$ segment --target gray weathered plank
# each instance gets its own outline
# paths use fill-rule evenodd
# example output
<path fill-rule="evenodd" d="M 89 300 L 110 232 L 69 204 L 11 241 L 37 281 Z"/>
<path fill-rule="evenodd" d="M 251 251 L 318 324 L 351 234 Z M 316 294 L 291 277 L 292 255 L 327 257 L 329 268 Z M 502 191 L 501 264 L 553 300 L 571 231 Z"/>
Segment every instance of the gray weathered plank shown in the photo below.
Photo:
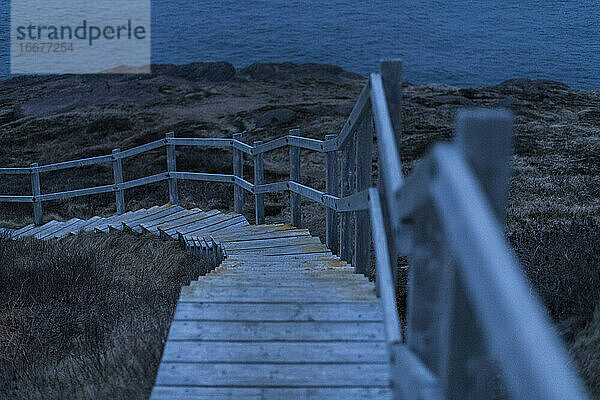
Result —
<path fill-rule="evenodd" d="M 328 301 L 372 301 L 375 297 L 375 292 L 374 288 L 362 288 L 359 290 L 347 291 L 341 290 L 337 291 L 333 290 L 323 291 L 315 293 L 313 290 L 297 290 L 291 291 L 286 288 L 270 288 L 266 289 L 260 288 L 199 288 L 186 286 L 181 289 L 180 301 L 199 302 L 212 301 L 216 300 L 226 302 L 247 302 L 266 303 L 276 301 L 296 302 L 305 301 L 315 302 Z"/>
<path fill-rule="evenodd" d="M 315 303 L 306 304 L 302 302 L 294 303 L 265 303 L 259 304 L 221 303 L 193 303 L 179 302 L 174 315 L 175 320 L 235 320 L 260 321 L 379 321 L 383 318 L 379 305 L 375 299 L 372 303 L 367 302 Z"/>
<path fill-rule="evenodd" d="M 351 388 L 344 387 L 340 388 L 318 388 L 314 387 L 282 388 L 233 388 L 178 386 L 155 386 L 152 393 L 151 400 L 205 400 L 209 399 L 232 400 L 242 399 L 253 400 L 279 400 L 283 399 L 296 400 L 363 400 L 367 399 L 392 400 L 392 394 L 390 388 L 373 387 Z"/>
<path fill-rule="evenodd" d="M 375 386 L 387 387 L 389 378 L 387 364 L 255 364 L 251 365 L 218 363 L 212 364 L 177 363 L 162 363 L 159 368 L 156 383 L 160 385 L 186 385 L 207 386 L 214 385 L 216 381 L 222 386 L 257 387 L 261 386 L 276 387 L 304 386 L 308 383 L 314 387 Z"/>
<path fill-rule="evenodd" d="M 350 363 L 387 363 L 387 352 L 384 342 L 247 342 L 209 342 L 187 341 L 168 341 L 163 352 L 162 362 L 214 363 L 219 362 L 260 363 Z"/>

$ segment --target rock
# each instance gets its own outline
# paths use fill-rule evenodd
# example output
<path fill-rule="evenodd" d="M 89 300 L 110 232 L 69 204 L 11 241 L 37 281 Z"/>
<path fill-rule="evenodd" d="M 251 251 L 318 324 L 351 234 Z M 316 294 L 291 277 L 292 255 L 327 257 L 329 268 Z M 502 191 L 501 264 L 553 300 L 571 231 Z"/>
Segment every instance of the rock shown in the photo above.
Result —
<path fill-rule="evenodd" d="M 569 90 L 569 86 L 563 83 L 550 80 L 535 80 L 519 78 L 515 78 L 500 83 L 492 88 L 510 92 L 522 93 L 532 95 L 537 95 L 546 93 L 550 91 L 562 91 Z"/>
<path fill-rule="evenodd" d="M 204 92 L 195 92 L 193 93 L 189 93 L 184 96 L 185 99 L 188 100 L 201 100 L 205 98 L 206 96 Z"/>
<path fill-rule="evenodd" d="M 271 125 L 283 124 L 289 122 L 296 116 L 295 112 L 289 109 L 275 109 L 266 112 L 258 119 L 257 126 L 260 127 L 265 127 Z"/>
<path fill-rule="evenodd" d="M 8 123 L 18 119 L 20 114 L 17 108 L 17 107 L 10 106 L 10 107 L 0 109 L 0 125 Z"/>
<path fill-rule="evenodd" d="M 588 108 L 590 109 L 585 109 L 577 113 L 578 118 L 580 122 L 588 123 L 593 124 L 600 124 L 600 108 L 594 108 L 596 109 Z"/>
<path fill-rule="evenodd" d="M 514 96 L 510 95 L 505 97 L 498 101 L 495 105 L 497 107 L 509 108 L 512 106 L 519 106 L 530 105 L 531 103 L 527 101 L 518 99 Z"/>
<path fill-rule="evenodd" d="M 178 77 L 191 81 L 207 81 L 218 82 L 229 81 L 235 77 L 236 71 L 232 64 L 225 62 L 215 62 L 213 63 L 197 62 L 188 64 L 176 66 L 174 65 L 156 65 L 152 67 L 152 72 L 157 75 L 160 74 Z"/>
<path fill-rule="evenodd" d="M 247 67 L 240 70 L 240 74 L 248 76 L 253 79 L 267 81 L 291 81 L 305 79 L 305 78 L 334 82 L 340 82 L 347 79 L 351 80 L 363 78 L 361 75 L 346 71 L 338 66 L 323 64 L 305 63 L 307 64 L 298 64 L 287 62 L 285 63 L 254 63 Z"/>
<path fill-rule="evenodd" d="M 314 115 L 319 116 L 329 115 L 330 113 L 330 109 L 322 104 L 318 104 L 306 107 L 305 110 Z"/>
<path fill-rule="evenodd" d="M 465 97 L 454 95 L 442 95 L 440 96 L 415 96 L 412 100 L 417 103 L 429 107 L 434 107 L 442 105 L 459 105 L 465 107 L 470 107 L 474 106 L 474 102 L 471 100 Z"/>

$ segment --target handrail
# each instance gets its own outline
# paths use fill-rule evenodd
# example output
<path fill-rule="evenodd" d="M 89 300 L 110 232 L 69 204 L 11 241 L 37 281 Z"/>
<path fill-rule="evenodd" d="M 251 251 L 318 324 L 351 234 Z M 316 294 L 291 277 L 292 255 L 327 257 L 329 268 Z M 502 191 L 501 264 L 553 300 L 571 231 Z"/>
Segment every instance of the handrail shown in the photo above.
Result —
<path fill-rule="evenodd" d="M 577 382 L 576 375 L 568 367 L 568 357 L 550 327 L 550 323 L 536 298 L 529 295 L 529 288 L 496 220 L 485 196 L 458 149 L 449 145 L 438 145 L 432 152 L 432 161 L 437 172 L 431 190 L 434 205 L 438 212 L 457 263 L 458 273 L 468 289 L 467 294 L 483 327 L 487 345 L 492 356 L 498 361 L 503 372 L 507 375 L 506 383 L 515 397 L 525 399 L 577 399 L 585 397 L 579 387 L 572 383 Z"/>
<path fill-rule="evenodd" d="M 530 295 L 528 285 L 505 239 L 500 225 L 508 183 L 506 170 L 508 163 L 512 117 L 506 112 L 480 110 L 459 113 L 457 127 L 457 144 L 438 144 L 407 178 L 403 179 L 396 137 L 392 127 L 389 110 L 381 74 L 372 74 L 370 95 L 379 147 L 380 187 L 370 190 L 370 208 L 377 263 L 377 287 L 381 297 L 390 356 L 392 387 L 395 399 L 491 398 L 489 361 L 497 361 L 509 393 L 516 399 L 587 399 L 586 395 L 538 300 Z M 397 281 L 391 277 L 399 252 L 408 256 L 410 262 L 406 335 L 401 337 L 397 325 L 395 286 Z"/>

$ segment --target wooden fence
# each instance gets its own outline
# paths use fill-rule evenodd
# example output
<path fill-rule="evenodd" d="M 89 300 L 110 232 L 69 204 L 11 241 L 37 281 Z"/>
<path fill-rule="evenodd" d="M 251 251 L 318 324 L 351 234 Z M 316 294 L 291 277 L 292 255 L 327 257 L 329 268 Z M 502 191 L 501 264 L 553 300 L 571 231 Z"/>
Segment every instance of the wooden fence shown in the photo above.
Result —
<path fill-rule="evenodd" d="M 291 224 L 301 226 L 301 198 L 307 198 L 326 207 L 326 237 L 328 247 L 355 266 L 358 273 L 369 272 L 372 231 L 376 260 L 377 289 L 383 305 L 394 399 L 491 399 L 490 386 L 497 368 L 511 398 L 549 400 L 587 398 L 566 354 L 537 298 L 531 295 L 528 284 L 503 234 L 504 211 L 510 172 L 508 165 L 511 148 L 512 117 L 509 112 L 497 110 L 471 110 L 458 113 L 455 143 L 436 145 L 407 178 L 403 177 L 400 159 L 401 105 L 401 63 L 392 61 L 381 63 L 381 73 L 371 75 L 341 132 L 321 140 L 302 138 L 295 129 L 289 135 L 267 142 L 243 143 L 238 133 L 230 139 L 176 138 L 171 132 L 163 139 L 124 151 L 116 149 L 109 155 L 42 166 L 33 163 L 30 168 L 1 168 L 0 174 L 26 174 L 31 176 L 32 194 L 28 196 L 0 196 L 0 201 L 33 203 L 35 222 L 41 223 L 43 201 L 115 191 L 118 214 L 125 210 L 124 193 L 126 189 L 168 179 L 170 203 L 178 203 L 177 180 L 193 180 L 234 184 L 234 210 L 240 213 L 244 211 L 245 191 L 254 196 L 256 224 L 264 223 L 264 193 L 290 191 Z M 114 184 L 57 193 L 41 194 L 40 173 L 95 164 L 111 161 L 114 173 Z M 221 147 L 233 149 L 233 175 L 177 171 L 175 146 Z M 166 147 L 168 171 L 123 183 L 121 160 L 160 147 Z M 300 148 L 326 154 L 326 192 L 301 184 Z M 286 182 L 264 183 L 263 153 L 286 146 L 290 152 L 290 178 Z M 410 263 L 406 333 L 402 335 L 396 303 L 397 261 L 399 255 L 407 255 Z M 372 150 L 374 133 L 378 144 L 379 180 L 377 188 L 372 188 Z M 252 157 L 254 165 L 253 184 L 244 178 L 243 156 Z"/>

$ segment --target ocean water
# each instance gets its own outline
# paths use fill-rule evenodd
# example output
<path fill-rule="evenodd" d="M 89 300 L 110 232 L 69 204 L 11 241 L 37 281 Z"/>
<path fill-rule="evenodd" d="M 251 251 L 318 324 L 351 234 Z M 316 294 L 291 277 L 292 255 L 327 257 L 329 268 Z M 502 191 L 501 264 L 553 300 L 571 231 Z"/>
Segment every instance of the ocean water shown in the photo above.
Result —
<path fill-rule="evenodd" d="M 196 61 L 228 61 L 240 68 L 255 62 L 313 62 L 339 65 L 348 70 L 364 74 L 377 70 L 381 58 L 402 58 L 405 78 L 414 83 L 436 82 L 465 87 L 492 85 L 509 78 L 520 77 L 558 80 L 577 88 L 600 89 L 600 2 L 596 0 L 507 0 L 500 2 L 484 0 L 424 0 L 420 1 L 390 0 L 197 0 L 152 0 L 152 62 L 181 64 Z M 0 9 L 0 78 L 9 77 L 9 0 L 1 0 Z"/>

